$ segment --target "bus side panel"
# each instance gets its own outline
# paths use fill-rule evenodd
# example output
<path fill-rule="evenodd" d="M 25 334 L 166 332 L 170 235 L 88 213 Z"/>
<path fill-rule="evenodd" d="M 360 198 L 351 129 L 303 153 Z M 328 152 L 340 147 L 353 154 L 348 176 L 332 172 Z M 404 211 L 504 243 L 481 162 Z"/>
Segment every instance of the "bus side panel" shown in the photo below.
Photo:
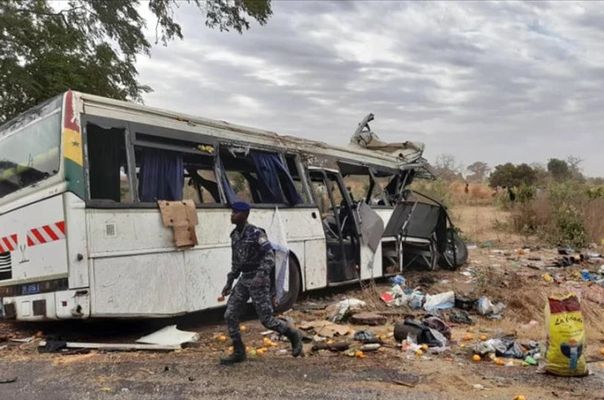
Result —
<path fill-rule="evenodd" d="M 84 288 L 89 286 L 89 265 L 85 211 L 85 202 L 72 193 L 68 192 L 63 194 L 66 219 L 65 223 L 66 229 L 69 234 L 67 240 L 67 251 L 69 263 L 69 288 L 73 289 L 80 288 Z"/>
<path fill-rule="evenodd" d="M 0 244 L 3 253 L 10 253 L 11 267 L 11 279 L 0 281 L 4 284 L 23 282 L 38 282 L 55 278 L 66 277 L 68 272 L 66 242 L 65 217 L 63 207 L 63 198 L 60 194 L 7 213 L 0 217 Z"/>
<path fill-rule="evenodd" d="M 186 291 L 183 286 L 185 281 L 183 253 L 165 253 L 151 254 L 123 257 L 112 257 L 95 259 L 93 263 L 94 283 L 94 289 L 92 299 L 92 317 L 104 317 L 167 316 L 182 313 L 186 310 Z"/>
<path fill-rule="evenodd" d="M 305 244 L 304 251 L 305 255 L 304 264 L 304 274 L 307 290 L 320 288 L 327 286 L 327 272 L 326 249 L 325 239 L 317 239 L 315 240 L 308 240 L 303 243 Z"/>
<path fill-rule="evenodd" d="M 216 307 L 224 306 L 226 302 L 219 302 L 218 299 L 225 284 L 227 275 L 231 268 L 231 250 L 230 245 L 225 245 L 221 247 L 214 247 L 206 249 L 199 249 L 189 250 L 184 253 L 185 260 L 186 290 L 188 294 L 188 306 L 187 311 L 196 311 Z"/>

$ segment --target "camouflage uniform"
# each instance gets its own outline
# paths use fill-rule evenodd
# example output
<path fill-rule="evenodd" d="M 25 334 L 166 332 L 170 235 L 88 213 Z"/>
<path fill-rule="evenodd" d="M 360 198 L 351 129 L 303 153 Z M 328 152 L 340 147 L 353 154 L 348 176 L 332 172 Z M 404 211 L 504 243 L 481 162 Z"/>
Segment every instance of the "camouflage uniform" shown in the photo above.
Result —
<path fill-rule="evenodd" d="M 231 286 L 235 279 L 240 278 L 231 293 L 227 303 L 226 311 L 224 316 L 227 323 L 229 334 L 233 341 L 241 341 L 239 326 L 240 314 L 247 301 L 251 297 L 256 312 L 262 324 L 267 328 L 285 334 L 289 331 L 286 323 L 274 317 L 271 301 L 271 275 L 275 262 L 275 255 L 264 230 L 246 222 L 241 232 L 236 229 L 231 232 L 232 252 L 232 269 L 227 278 L 227 286 Z"/>

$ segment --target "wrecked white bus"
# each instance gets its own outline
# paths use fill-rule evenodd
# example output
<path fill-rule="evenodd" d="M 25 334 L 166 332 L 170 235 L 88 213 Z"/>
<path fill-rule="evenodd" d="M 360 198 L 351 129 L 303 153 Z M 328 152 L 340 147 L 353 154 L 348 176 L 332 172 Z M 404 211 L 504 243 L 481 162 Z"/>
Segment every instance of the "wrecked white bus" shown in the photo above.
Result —
<path fill-rule="evenodd" d="M 270 240 L 281 233 L 289 251 L 288 290 L 279 307 L 291 307 L 300 292 L 402 272 L 404 247 L 413 241 L 408 234 L 401 235 L 409 225 L 409 206 L 404 208 L 409 180 L 426 166 L 419 149 L 412 146 L 399 153 L 367 146 L 367 119 L 360 126 L 353 146 L 340 147 L 124 102 L 70 91 L 24 113 L 0 127 L 0 294 L 3 319 L 31 320 L 109 317 L 167 317 L 224 305 L 217 298 L 230 266 L 230 203 L 240 198 L 254 204 L 250 222 L 266 228 Z M 192 227 L 197 243 L 184 249 L 175 246 L 175 230 L 163 223 L 158 200 L 193 200 L 198 223 Z M 432 239 L 416 237 L 420 256 L 424 244 L 433 256 Z M 404 223 L 391 222 L 393 213 L 400 220 Z"/>

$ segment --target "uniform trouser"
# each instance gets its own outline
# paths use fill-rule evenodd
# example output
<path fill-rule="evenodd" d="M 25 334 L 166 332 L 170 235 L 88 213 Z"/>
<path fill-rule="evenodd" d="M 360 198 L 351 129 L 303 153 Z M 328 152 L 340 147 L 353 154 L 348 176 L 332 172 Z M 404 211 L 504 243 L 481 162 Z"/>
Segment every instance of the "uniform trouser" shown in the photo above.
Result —
<path fill-rule="evenodd" d="M 259 319 L 264 326 L 281 334 L 285 334 L 287 330 L 287 326 L 285 322 L 274 317 L 270 294 L 270 278 L 258 279 L 243 276 L 238 280 L 229 297 L 226 310 L 224 317 L 226 321 L 230 337 L 234 341 L 241 341 L 239 325 L 241 313 L 243 312 L 247 302 L 250 297 L 254 306 Z"/>

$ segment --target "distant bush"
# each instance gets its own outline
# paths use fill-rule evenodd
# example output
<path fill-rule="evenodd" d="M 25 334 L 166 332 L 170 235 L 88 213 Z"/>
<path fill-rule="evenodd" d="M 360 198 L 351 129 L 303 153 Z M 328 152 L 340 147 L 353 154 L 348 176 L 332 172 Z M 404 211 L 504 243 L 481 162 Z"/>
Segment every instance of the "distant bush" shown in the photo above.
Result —
<path fill-rule="evenodd" d="M 552 183 L 544 189 L 535 189 L 529 187 L 519 190 L 516 203 L 512 208 L 512 224 L 515 231 L 519 233 L 536 235 L 544 240 L 553 244 L 563 243 L 579 247 L 583 247 L 591 242 L 600 242 L 604 235 L 604 227 L 601 221 L 604 220 L 604 190 L 600 194 L 600 189 L 578 182 L 566 181 L 558 183 Z"/>

